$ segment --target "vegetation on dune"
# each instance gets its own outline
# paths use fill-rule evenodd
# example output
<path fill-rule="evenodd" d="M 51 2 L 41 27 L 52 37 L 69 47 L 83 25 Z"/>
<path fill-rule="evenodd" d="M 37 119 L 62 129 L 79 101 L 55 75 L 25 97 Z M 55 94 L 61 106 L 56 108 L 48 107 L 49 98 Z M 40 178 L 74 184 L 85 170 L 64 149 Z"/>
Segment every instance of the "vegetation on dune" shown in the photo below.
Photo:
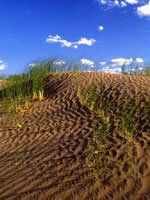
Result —
<path fill-rule="evenodd" d="M 25 109 L 21 109 L 20 105 L 24 103 L 24 107 L 28 108 L 29 102 L 31 102 L 35 100 L 43 100 L 46 95 L 45 93 L 44 95 L 44 89 L 46 85 L 46 77 L 50 75 L 51 74 L 55 74 L 55 76 L 53 76 L 53 79 L 56 75 L 57 70 L 58 71 L 57 75 L 61 74 L 59 73 L 61 72 L 65 72 L 64 68 L 65 67 L 61 66 L 56 70 L 55 60 L 56 59 L 53 59 L 49 61 L 44 61 L 39 64 L 37 64 L 33 67 L 30 67 L 30 68 L 27 73 L 23 73 L 19 75 L 11 75 L 6 79 L 5 80 L 7 81 L 2 88 L 2 92 L 1 96 L 2 96 L 1 102 L 3 102 L 3 108 L 5 105 L 5 111 L 9 113 L 14 111 L 16 112 L 20 111 L 19 110 L 24 113 Z M 66 67 L 66 71 L 76 71 L 79 69 L 78 64 L 68 64 Z"/>
<path fill-rule="evenodd" d="M 77 94 L 82 104 L 87 106 L 95 115 L 96 116 L 93 125 L 93 135 L 92 140 L 88 147 L 87 152 L 87 164 L 88 166 L 93 168 L 95 173 L 96 178 L 101 182 L 102 180 L 102 174 L 104 174 L 104 180 L 106 177 L 107 172 L 111 172 L 109 167 L 111 164 L 107 157 L 105 149 L 105 143 L 107 135 L 109 137 L 111 133 L 110 129 L 111 125 L 112 111 L 111 104 L 108 99 L 104 100 L 99 98 L 99 94 L 98 89 L 93 83 L 87 88 L 88 87 L 84 88 L 80 87 L 79 86 Z M 126 103 L 124 110 L 121 111 L 117 114 L 114 116 L 113 114 L 115 120 L 118 121 L 118 127 L 120 130 L 124 135 L 125 136 L 129 138 L 129 141 L 133 141 L 134 143 L 134 139 L 142 129 L 143 128 L 141 128 L 137 130 L 136 123 L 135 113 L 137 109 L 137 104 L 136 106 L 137 101 L 133 99 L 129 99 Z M 100 93 L 100 97 L 104 96 L 106 97 L 104 90 L 102 89 Z M 131 154 L 129 160 L 130 162 L 130 159 L 132 163 L 132 161 Z M 126 153 L 129 155 L 129 152 Z M 118 159 L 118 163 L 120 162 Z M 102 87 L 100 88 L 103 88 L 103 84 Z"/>
<path fill-rule="evenodd" d="M 78 63 L 76 64 L 71 64 L 65 65 L 63 64 L 58 67 L 57 68 L 55 62 L 56 60 L 54 59 L 49 60 L 51 61 L 43 61 L 40 63 L 34 65 L 34 67 L 30 67 L 27 71 L 27 73 L 23 73 L 19 75 L 10 75 L 7 79 L 5 75 L 1 76 L 0 75 L 0 80 L 6 80 L 6 81 L 3 88 L 1 96 L 6 99 L 9 100 L 10 104 L 8 105 L 11 105 L 18 100 L 19 102 L 22 98 L 22 101 L 26 99 L 28 97 L 29 101 L 38 99 L 42 100 L 45 96 L 44 91 L 46 76 L 50 74 L 57 74 L 57 76 L 61 72 L 73 71 L 74 75 L 72 76 L 77 76 L 75 72 L 77 72 L 81 71 Z M 123 65 L 122 68 L 122 74 L 131 75 L 135 75 L 150 76 L 150 67 L 146 66 L 143 71 L 139 71 L 140 66 L 137 66 L 134 72 L 125 72 L 125 65 Z"/>
<path fill-rule="evenodd" d="M 20 112 L 22 113 L 26 112 L 29 108 L 31 103 L 36 100 L 42 100 L 47 96 L 44 92 L 46 85 L 46 78 L 51 75 L 51 80 L 55 80 L 61 78 L 62 72 L 66 72 L 71 71 L 73 72 L 72 77 L 77 77 L 80 70 L 79 64 L 71 64 L 65 65 L 63 64 L 58 67 L 55 63 L 56 59 L 52 59 L 47 61 L 43 61 L 29 68 L 25 74 L 25 72 L 19 75 L 10 75 L 8 78 L 4 75 L 0 77 L 0 79 L 7 81 L 3 85 L 0 95 L 1 96 L 0 101 L 1 107 L 3 108 L 3 112 L 6 112 L 10 117 L 14 118 L 16 113 Z M 96 106 L 100 108 L 101 112 L 101 116 L 109 117 L 110 111 L 111 109 L 109 103 L 101 101 L 100 105 L 96 105 L 98 100 L 100 102 L 97 98 L 98 93 L 96 88 L 93 83 L 89 88 L 85 89 L 81 88 L 78 89 L 78 94 L 82 103 L 87 105 L 91 111 L 97 110 Z M 127 135 L 131 132 L 133 132 L 133 128 L 132 125 L 134 120 L 132 114 L 122 113 L 120 120 L 123 128 Z M 139 76 L 140 75 L 148 77 L 150 76 L 150 67 L 146 66 L 143 71 L 139 71 L 139 66 L 136 67 L 134 72 L 125 72 L 125 64 L 122 67 L 122 74 L 131 75 L 135 75 Z M 22 127 L 23 122 L 17 122 L 17 127 Z M 103 82 L 100 86 L 104 87 Z"/>
<path fill-rule="evenodd" d="M 29 69 L 28 73 L 23 73 L 19 75 L 12 75 L 6 78 L 0 77 L 1 80 L 7 80 L 2 89 L 0 103 L 3 107 L 4 111 L 11 117 L 15 120 L 15 114 L 20 112 L 22 113 L 26 112 L 29 108 L 31 103 L 36 100 L 42 101 L 46 96 L 45 92 L 46 82 L 46 78 L 51 75 L 51 80 L 55 80 L 61 78 L 62 72 L 73 71 L 72 77 L 77 77 L 80 70 L 78 64 L 73 65 L 69 64 L 65 71 L 63 65 L 56 71 L 55 59 L 46 62 L 42 62 Z M 107 171 L 109 163 L 108 163 L 106 154 L 104 146 L 105 142 L 105 138 L 110 134 L 110 130 L 111 122 L 110 123 L 111 115 L 111 108 L 109 102 L 105 101 L 105 102 L 100 101 L 98 93 L 98 88 L 92 83 L 89 87 L 85 88 L 79 87 L 77 94 L 82 104 L 88 107 L 91 112 L 95 113 L 96 118 L 93 124 L 93 137 L 88 149 L 87 153 L 88 157 L 87 163 L 89 167 L 93 167 L 96 172 L 96 178 L 103 171 Z M 119 120 L 120 127 L 124 133 L 128 137 L 135 137 L 135 115 L 134 110 L 131 109 L 130 112 L 123 111 L 115 118 Z M 144 72 L 140 72 L 137 67 L 136 71 L 131 73 L 125 72 L 125 65 L 122 68 L 122 74 L 127 75 L 140 75 L 150 77 L 150 67 L 146 67 Z M 16 120 L 16 128 L 22 128 L 23 124 L 23 120 L 19 119 L 21 120 Z M 104 86 L 102 83 L 101 87 L 102 91 Z M 2 123 L 1 126 L 2 129 Z"/>
<path fill-rule="evenodd" d="M 10 117 L 14 119 L 15 118 L 15 114 L 21 112 L 21 113 L 25 113 L 29 108 L 32 102 L 38 100 L 42 101 L 46 96 L 46 94 L 44 93 L 46 85 L 46 80 L 48 76 L 52 75 L 51 80 L 54 80 L 59 78 L 62 74 L 61 72 L 73 71 L 75 72 L 79 71 L 79 65 L 78 63 L 74 64 L 62 65 L 57 69 L 57 67 L 55 63 L 55 59 L 51 59 L 50 61 L 43 61 L 40 63 L 34 65 L 34 67 L 30 67 L 27 71 L 28 72 L 17 75 L 10 75 L 9 77 L 5 78 L 2 79 L 7 81 L 2 85 L 2 90 L 0 94 L 1 98 L 0 99 L 0 104 L 2 108 L 4 113 L 7 113 Z M 23 124 L 23 122 L 19 120 L 19 123 L 17 120 L 17 127 L 21 128 Z"/>
<path fill-rule="evenodd" d="M 123 64 L 121 70 L 121 74 L 128 75 L 143 76 L 150 77 L 150 65 L 147 65 L 143 67 L 137 65 L 134 69 L 128 69 L 128 71 L 126 71 L 126 66 L 127 65 Z"/>

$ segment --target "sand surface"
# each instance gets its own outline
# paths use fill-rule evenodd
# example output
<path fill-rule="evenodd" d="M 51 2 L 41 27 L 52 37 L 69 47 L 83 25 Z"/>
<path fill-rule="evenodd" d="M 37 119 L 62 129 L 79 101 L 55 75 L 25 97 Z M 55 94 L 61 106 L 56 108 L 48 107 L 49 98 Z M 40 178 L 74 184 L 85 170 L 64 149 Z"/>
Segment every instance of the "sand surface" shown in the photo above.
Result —
<path fill-rule="evenodd" d="M 7 81 L 3 80 L 0 80 L 0 91 L 2 88 L 2 84 Z"/>
<path fill-rule="evenodd" d="M 46 99 L 42 101 L 35 101 L 24 115 L 24 124 L 22 128 L 15 127 L 15 120 L 0 112 L 0 121 L 6 128 L 0 131 L 0 200 L 6 200 L 68 200 L 146 200 L 150 199 L 150 107 L 147 106 L 150 101 L 150 79 L 142 77 L 117 75 L 94 72 L 82 72 L 76 76 L 72 76 L 72 73 L 65 72 L 61 78 L 52 81 L 50 77 L 47 81 Z M 92 138 L 93 134 L 93 124 L 97 115 L 86 106 L 81 104 L 80 98 L 77 95 L 77 89 L 79 85 L 85 87 L 91 84 L 92 82 L 96 84 L 98 88 L 98 95 L 99 101 L 110 105 L 110 126 L 109 133 L 104 142 L 104 147 L 108 163 L 107 167 L 109 170 L 99 174 L 100 181 L 95 178 L 95 169 L 87 164 L 87 153 L 88 145 Z M 118 125 L 115 116 L 124 110 L 129 110 L 133 107 L 127 103 L 130 98 L 138 103 L 135 112 L 136 119 L 135 123 L 137 135 L 133 141 L 130 137 L 125 136 L 122 130 Z M 22 113 L 17 114 L 18 119 L 22 119 Z M 103 82 L 103 88 L 100 86 Z"/>

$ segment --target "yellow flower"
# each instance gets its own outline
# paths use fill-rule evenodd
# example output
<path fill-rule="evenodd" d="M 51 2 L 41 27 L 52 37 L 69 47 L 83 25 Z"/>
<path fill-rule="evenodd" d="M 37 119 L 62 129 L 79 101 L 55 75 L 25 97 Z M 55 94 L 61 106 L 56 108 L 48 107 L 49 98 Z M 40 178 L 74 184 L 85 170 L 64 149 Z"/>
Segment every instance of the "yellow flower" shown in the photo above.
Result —
<path fill-rule="evenodd" d="M 39 97 L 40 101 L 44 99 L 43 94 L 43 90 L 41 91 L 39 91 Z"/>
<path fill-rule="evenodd" d="M 37 95 L 35 91 L 33 94 L 32 100 L 33 98 L 33 100 L 37 99 Z"/>
<path fill-rule="evenodd" d="M 17 122 L 17 126 L 18 128 L 22 128 L 22 125 L 18 123 Z"/>

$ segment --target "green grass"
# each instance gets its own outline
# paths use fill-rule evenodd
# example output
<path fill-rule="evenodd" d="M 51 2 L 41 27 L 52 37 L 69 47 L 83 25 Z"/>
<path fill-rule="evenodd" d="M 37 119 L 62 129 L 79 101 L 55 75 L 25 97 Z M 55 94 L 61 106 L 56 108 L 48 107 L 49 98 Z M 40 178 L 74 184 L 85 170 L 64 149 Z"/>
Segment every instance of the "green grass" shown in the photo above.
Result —
<path fill-rule="evenodd" d="M 98 98 L 96 85 L 92 84 L 89 87 L 83 90 L 83 88 L 79 87 L 78 90 L 78 96 L 83 105 L 86 105 L 96 116 L 96 118 L 93 123 L 93 136 L 91 141 L 89 145 L 86 153 L 87 155 L 87 161 L 86 159 L 87 166 L 94 169 L 94 173 L 99 182 L 99 175 L 108 171 L 109 171 L 109 167 L 108 169 L 109 164 L 107 160 L 106 154 L 104 146 L 105 142 L 105 138 L 109 133 L 110 123 L 110 119 L 108 115 L 108 113 L 106 117 L 104 109 L 100 109 L 100 107 L 98 107 Z"/>
<path fill-rule="evenodd" d="M 60 66 L 56 73 L 55 58 L 49 61 L 43 62 L 29 69 L 28 73 L 23 73 L 19 75 L 10 75 L 9 77 L 5 78 L 0 77 L 1 80 L 7 80 L 7 83 L 4 84 L 2 92 L 2 97 L 0 100 L 0 104 L 2 104 L 5 111 L 11 118 L 16 120 L 16 128 L 21 128 L 24 124 L 22 119 L 15 119 L 15 113 L 19 112 L 23 113 L 27 111 L 33 101 L 38 100 L 42 100 L 47 97 L 44 91 L 46 84 L 46 80 L 47 76 L 52 75 L 52 80 L 56 79 L 61 78 L 62 72 L 73 71 L 72 77 L 77 77 L 79 71 L 81 71 L 78 64 L 70 65 L 72 64 L 66 65 L 66 70 L 64 65 Z M 97 87 L 93 84 L 88 88 L 84 88 L 79 87 L 77 94 L 82 104 L 87 106 L 96 116 L 96 119 L 93 123 L 93 137 L 88 149 L 88 165 L 93 167 L 95 169 L 97 178 L 100 173 L 108 170 L 108 166 L 109 164 L 106 157 L 104 145 L 106 136 L 109 134 L 110 120 L 110 107 L 108 103 L 99 104 Z M 122 112 L 120 119 L 122 128 L 126 135 L 132 137 L 134 129 L 134 117 L 133 112 Z M 150 76 L 149 69 L 147 67 L 145 74 L 141 74 L 146 76 Z M 19 160 L 23 158 L 23 154 L 20 154 Z M 101 87 L 105 87 L 102 82 Z M 127 72 L 126 75 L 130 75 Z M 125 74 L 125 71 L 122 73 Z M 1 127 L 2 130 L 2 124 Z M 18 160 L 18 154 L 17 157 Z"/>
<path fill-rule="evenodd" d="M 105 138 L 109 133 L 109 129 L 110 123 L 107 122 L 107 120 L 103 120 L 105 119 L 99 117 L 94 123 L 93 126 L 93 137 L 91 142 L 88 148 L 87 154 L 88 156 L 87 163 L 90 167 L 94 168 L 95 177 L 100 181 L 98 177 L 104 172 L 105 173 L 107 173 L 109 170 L 108 165 L 109 167 L 109 163 L 107 159 L 105 148 Z"/>
<path fill-rule="evenodd" d="M 54 64 L 55 60 L 56 59 L 52 59 L 52 60 L 44 62 L 42 62 L 29 69 L 28 73 L 24 73 L 17 75 L 11 75 L 7 78 L 3 78 L 3 80 L 7 80 L 3 87 L 1 103 L 3 103 L 3 109 L 5 106 L 5 111 L 8 113 L 15 111 L 16 112 L 20 111 L 23 112 L 23 111 L 20 106 L 22 103 L 26 103 L 26 105 L 35 100 L 43 100 L 46 94 L 44 94 L 44 89 L 46 85 L 46 77 L 50 74 L 55 74 L 54 78 L 55 77 L 56 79 L 56 74 L 59 75 L 61 74 L 59 72 L 72 71 L 79 71 L 79 70 L 78 64 L 71 65 L 73 64 L 66 65 L 67 70 L 64 70 L 64 66 L 59 66 L 58 72 L 57 74 L 56 71 L 56 65 Z"/>
<path fill-rule="evenodd" d="M 135 121 L 134 114 L 131 112 L 127 113 L 122 113 L 121 116 L 121 127 L 123 128 L 125 135 L 133 138 L 134 136 L 135 125 Z"/>
<path fill-rule="evenodd" d="M 22 128 L 24 123 L 22 118 L 17 119 L 16 114 L 20 113 L 24 114 L 30 107 L 31 103 L 37 100 L 42 100 L 46 98 L 45 90 L 47 81 L 46 81 L 48 76 L 51 75 L 51 80 L 55 80 L 61 78 L 61 77 L 64 71 L 65 72 L 71 71 L 75 73 L 72 75 L 76 75 L 80 70 L 79 65 L 78 63 L 72 64 L 69 63 L 65 65 L 57 66 L 55 63 L 56 59 L 52 59 L 47 61 L 43 61 L 37 64 L 33 67 L 28 68 L 27 72 L 26 73 L 11 75 L 8 77 L 4 76 L 0 77 L 0 80 L 6 80 L 6 81 L 2 86 L 2 98 L 0 98 L 0 106 L 1 106 L 4 113 L 8 114 L 8 115 L 12 120 L 16 120 L 16 126 L 11 128 Z M 7 128 L 2 125 L 1 121 L 0 120 L 0 130 L 4 130 Z"/>
<path fill-rule="evenodd" d="M 27 73 L 23 73 L 18 75 L 10 75 L 10 76 L 6 78 L 6 77 L 7 76 L 3 75 L 0 76 L 0 80 L 4 80 L 8 81 L 5 83 L 2 91 L 3 103 L 5 103 L 6 112 L 12 112 L 12 110 L 17 108 L 22 103 L 28 102 L 27 103 L 27 104 L 33 100 L 39 99 L 40 100 L 44 99 L 45 93 L 44 95 L 44 90 L 46 82 L 46 76 L 49 74 L 53 74 L 57 75 L 61 74 L 59 72 L 75 71 L 74 72 L 74 76 L 78 76 L 75 72 L 81 71 L 83 70 L 80 70 L 79 64 L 74 64 L 62 65 L 57 68 L 56 70 L 55 59 L 51 59 L 50 61 L 43 61 L 28 70 Z M 87 103 L 90 104 L 91 110 L 94 106 L 94 102 L 96 97 L 93 96 L 89 98 Z M 145 74 L 141 74 L 145 76 L 150 76 L 150 67 L 148 66 L 146 67 L 145 68 Z M 129 72 L 125 74 L 129 75 Z M 83 91 L 84 94 L 87 91 Z M 93 87 L 92 89 L 95 94 Z M 123 74 L 125 73 L 123 69 Z M 93 70 L 96 71 L 96 69 Z M 57 78 L 56 75 L 55 78 Z M 105 112 L 107 112 L 106 109 Z M 57 69 L 57 74 L 56 72 Z"/>
<path fill-rule="evenodd" d="M 92 111 L 96 109 L 97 101 L 98 98 L 97 89 L 96 85 L 93 83 L 89 86 L 91 87 L 82 88 L 84 87 L 79 86 L 78 88 L 77 95 L 79 98 L 82 104 L 85 105 Z"/>
<path fill-rule="evenodd" d="M 95 115 L 95 119 L 93 123 L 93 136 L 86 153 L 87 153 L 87 166 L 94 169 L 94 173 L 96 178 L 99 182 L 103 181 L 100 178 L 103 174 L 105 179 L 107 175 L 107 172 L 110 172 L 109 166 L 112 164 L 110 162 L 107 158 L 107 156 L 105 150 L 105 141 L 106 137 L 110 134 L 110 128 L 111 122 L 110 124 L 111 112 L 111 105 L 106 100 L 103 104 L 99 99 L 98 93 L 99 94 L 95 84 L 91 84 L 89 87 L 83 88 L 79 86 L 77 94 L 79 98 L 82 105 L 86 105 Z M 135 142 L 132 140 L 136 137 L 137 131 L 135 125 L 135 116 L 136 104 L 136 100 L 132 99 L 131 99 L 126 103 L 127 109 L 126 107 L 124 112 L 123 109 L 119 115 L 120 116 L 116 116 L 120 121 L 121 130 L 125 136 L 130 137 L 131 141 Z M 130 159 L 132 163 L 132 157 L 131 155 Z M 102 84 L 102 88 L 104 87 Z M 118 163 L 119 165 L 119 160 Z"/>
<path fill-rule="evenodd" d="M 14 118 L 14 114 L 18 112 L 23 113 L 27 111 L 33 101 L 38 100 L 42 100 L 47 96 L 44 93 L 44 89 L 46 86 L 46 77 L 51 74 L 52 75 L 51 80 L 55 80 L 61 77 L 62 73 L 61 72 L 73 71 L 72 77 L 77 77 L 79 71 L 81 71 L 79 64 L 69 64 L 59 66 L 57 70 L 55 63 L 56 59 L 52 59 L 48 61 L 43 61 L 31 68 L 31 66 L 27 72 L 28 73 L 24 73 L 17 75 L 10 75 L 7 79 L 5 75 L 0 76 L 0 80 L 4 80 L 8 81 L 4 84 L 2 92 L 2 98 L 0 99 L 0 103 L 3 107 L 6 113 L 8 113 L 10 117 Z M 98 99 L 96 86 L 93 84 L 88 88 L 78 88 L 78 95 L 80 99 L 81 103 L 88 106 L 90 110 L 96 112 L 98 115 L 97 108 L 101 108 L 101 113 L 100 115 L 106 118 L 109 117 L 111 109 L 109 103 L 105 102 L 98 105 L 97 103 Z M 127 134 L 132 131 L 133 128 L 132 125 L 134 121 L 132 114 L 128 114 L 122 113 L 121 123 L 124 130 Z M 150 66 L 145 67 L 145 72 L 142 76 L 150 76 Z M 21 127 L 23 124 L 23 122 L 18 121 L 18 127 Z M 123 67 L 122 73 L 125 74 L 125 66 Z M 100 87 L 104 88 L 105 87 L 102 82 Z M 136 72 L 131 74 L 136 76 Z M 128 75 L 130 73 L 126 73 Z M 96 69 L 93 70 L 96 71 Z"/>
<path fill-rule="evenodd" d="M 122 72 L 121 73 L 125 75 L 131 75 L 140 76 L 144 76 L 150 78 L 150 65 L 148 65 L 144 66 L 143 71 L 140 71 L 139 68 L 142 67 L 137 65 L 135 68 L 135 71 L 132 71 L 132 72 L 128 70 L 129 71 L 125 71 L 125 67 L 127 66 L 123 65 L 122 68 Z"/>
<path fill-rule="evenodd" d="M 133 138 L 136 136 L 135 132 L 136 128 L 135 125 L 136 121 L 135 118 L 135 114 L 137 107 L 137 103 L 135 99 L 130 99 L 126 102 L 126 106 L 125 104 L 123 109 L 122 107 L 122 111 L 121 111 L 114 117 L 119 120 L 120 124 L 119 127 L 120 125 L 120 127 L 123 131 L 125 136 Z"/>

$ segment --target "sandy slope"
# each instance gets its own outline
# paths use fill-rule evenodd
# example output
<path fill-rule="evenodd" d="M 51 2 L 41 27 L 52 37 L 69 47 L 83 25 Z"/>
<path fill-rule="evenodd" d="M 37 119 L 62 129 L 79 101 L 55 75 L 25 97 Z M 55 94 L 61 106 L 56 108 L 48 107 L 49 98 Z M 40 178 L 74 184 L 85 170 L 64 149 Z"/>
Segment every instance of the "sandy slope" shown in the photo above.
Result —
<path fill-rule="evenodd" d="M 0 91 L 2 88 L 2 84 L 6 82 L 5 80 L 0 80 Z"/>
<path fill-rule="evenodd" d="M 81 72 L 78 76 L 73 76 L 72 73 L 67 72 L 60 78 L 52 81 L 50 76 L 47 80 L 46 99 L 40 102 L 34 102 L 24 116 L 24 126 L 21 128 L 13 128 L 16 122 L 5 114 L 0 116 L 0 120 L 5 124 L 6 129 L 0 132 L 0 198 L 9 200 L 16 199 L 31 200 L 29 199 L 52 200 L 76 200 L 80 199 L 85 200 L 121 200 L 125 199 L 132 200 L 141 200 L 150 199 L 150 108 L 147 106 L 150 101 L 150 79 L 142 77 L 127 76 L 94 72 Z M 77 89 L 79 85 L 85 87 L 89 85 L 94 82 L 97 86 L 98 101 L 107 105 L 110 109 L 110 126 L 109 133 L 105 140 L 105 149 L 109 171 L 99 175 L 101 182 L 98 182 L 94 174 L 94 169 L 90 167 L 86 163 L 88 144 L 91 140 L 93 133 L 93 123 L 96 118 L 96 114 L 92 112 L 85 106 L 81 104 L 80 99 L 77 95 Z M 135 132 L 137 133 L 136 139 L 133 140 L 125 136 L 115 117 L 119 113 L 132 109 L 135 102 L 137 106 L 134 112 L 136 119 L 135 124 L 136 128 Z M 18 120 L 23 116 L 18 112 Z M 129 105 L 130 98 L 133 101 Z"/>

